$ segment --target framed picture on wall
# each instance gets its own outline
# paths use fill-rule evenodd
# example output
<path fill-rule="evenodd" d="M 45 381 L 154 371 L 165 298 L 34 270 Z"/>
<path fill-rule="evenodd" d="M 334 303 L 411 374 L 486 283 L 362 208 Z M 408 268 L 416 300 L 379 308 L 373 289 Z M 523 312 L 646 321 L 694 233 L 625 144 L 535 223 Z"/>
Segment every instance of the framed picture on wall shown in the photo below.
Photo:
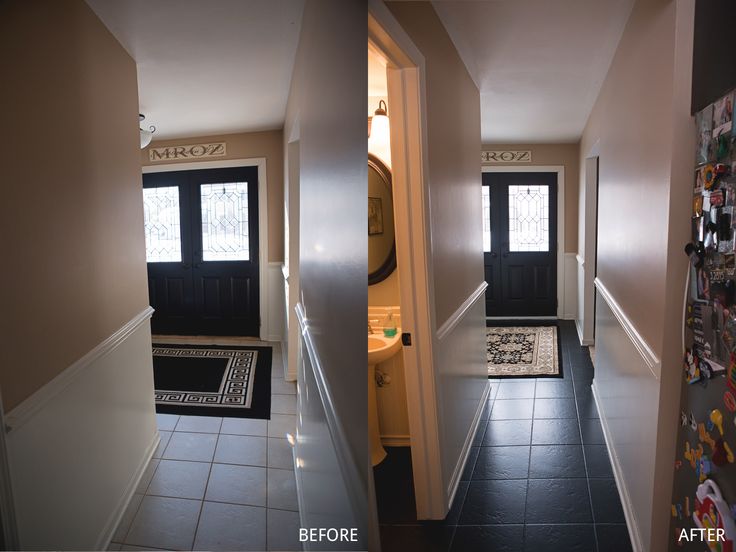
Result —
<path fill-rule="evenodd" d="M 383 221 L 382 202 L 381 198 L 368 197 L 368 234 L 371 235 L 383 234 L 384 230 L 383 225 Z"/>

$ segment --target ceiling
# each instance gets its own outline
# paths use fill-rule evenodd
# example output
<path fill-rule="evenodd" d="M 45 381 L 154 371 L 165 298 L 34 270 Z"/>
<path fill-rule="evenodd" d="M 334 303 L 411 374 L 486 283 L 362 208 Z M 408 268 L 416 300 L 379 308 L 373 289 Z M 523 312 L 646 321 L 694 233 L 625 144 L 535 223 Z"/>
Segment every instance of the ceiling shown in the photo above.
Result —
<path fill-rule="evenodd" d="M 140 112 L 146 116 L 145 123 L 157 126 L 156 139 L 277 129 L 283 126 L 291 79 L 298 42 L 304 0 L 219 0 L 212 2 L 189 0 L 86 0 L 90 6 L 137 63 Z"/>
<path fill-rule="evenodd" d="M 483 143 L 555 143 L 576 142 L 580 137 L 608 70 L 633 4 L 634 0 L 494 0 L 480 1 L 434 0 L 433 5 L 481 93 L 481 130 Z"/>

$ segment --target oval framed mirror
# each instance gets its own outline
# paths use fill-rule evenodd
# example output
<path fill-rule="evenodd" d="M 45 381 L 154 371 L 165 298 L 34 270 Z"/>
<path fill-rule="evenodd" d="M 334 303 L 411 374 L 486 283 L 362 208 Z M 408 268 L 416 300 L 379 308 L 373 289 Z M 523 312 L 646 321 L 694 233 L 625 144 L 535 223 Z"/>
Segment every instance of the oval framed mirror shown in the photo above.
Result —
<path fill-rule="evenodd" d="M 368 284 L 373 285 L 386 279 L 396 268 L 396 257 L 394 223 L 392 184 L 391 172 L 381 160 L 372 154 L 368 154 Z"/>

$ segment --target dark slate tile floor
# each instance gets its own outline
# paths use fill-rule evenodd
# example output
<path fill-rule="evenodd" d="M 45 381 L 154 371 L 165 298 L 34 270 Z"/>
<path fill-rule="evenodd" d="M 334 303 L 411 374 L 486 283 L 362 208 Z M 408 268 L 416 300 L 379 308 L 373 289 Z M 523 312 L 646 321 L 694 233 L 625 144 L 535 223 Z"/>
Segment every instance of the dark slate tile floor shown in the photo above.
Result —
<path fill-rule="evenodd" d="M 409 448 L 389 448 L 388 458 L 374 470 L 383 552 L 437 551 L 532 552 L 626 552 L 631 550 L 627 529 L 590 386 L 594 371 L 586 348 L 580 347 L 574 323 L 560 321 L 564 378 L 492 380 L 491 396 L 468 460 L 452 509 L 444 521 L 417 521 L 416 517 Z"/>

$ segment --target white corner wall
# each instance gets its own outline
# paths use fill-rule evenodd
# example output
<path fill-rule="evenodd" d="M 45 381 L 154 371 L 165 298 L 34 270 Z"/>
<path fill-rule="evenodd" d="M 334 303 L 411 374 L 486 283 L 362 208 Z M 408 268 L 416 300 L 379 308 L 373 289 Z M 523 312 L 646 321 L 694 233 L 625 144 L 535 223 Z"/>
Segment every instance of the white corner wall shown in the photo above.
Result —
<path fill-rule="evenodd" d="M 158 442 L 154 403 L 150 324 L 152 309 L 148 308 L 7 414 L 5 420 L 12 430 L 6 435 L 20 545 L 23 550 L 105 550 Z"/>

